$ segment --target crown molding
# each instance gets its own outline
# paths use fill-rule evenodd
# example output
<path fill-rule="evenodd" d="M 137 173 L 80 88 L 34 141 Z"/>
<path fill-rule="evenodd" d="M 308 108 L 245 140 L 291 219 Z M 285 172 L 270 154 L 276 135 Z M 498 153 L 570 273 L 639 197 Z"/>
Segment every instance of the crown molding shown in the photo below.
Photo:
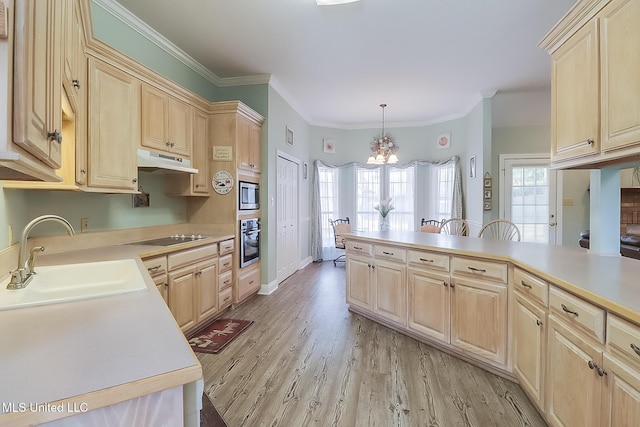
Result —
<path fill-rule="evenodd" d="M 169 40 L 129 11 L 120 4 L 114 0 L 91 0 L 92 3 L 100 7 L 152 43 L 211 83 L 219 87 L 239 86 L 244 85 L 265 84 L 269 82 L 269 75 L 262 75 L 242 77 L 220 78 Z"/>

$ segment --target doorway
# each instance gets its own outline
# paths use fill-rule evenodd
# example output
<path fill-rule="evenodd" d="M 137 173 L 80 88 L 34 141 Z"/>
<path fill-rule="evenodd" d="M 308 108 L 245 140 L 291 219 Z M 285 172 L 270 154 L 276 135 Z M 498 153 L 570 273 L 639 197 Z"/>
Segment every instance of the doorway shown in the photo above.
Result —
<path fill-rule="evenodd" d="M 521 241 L 552 244 L 561 244 L 560 218 L 558 216 L 557 203 L 558 197 L 561 197 L 561 192 L 556 171 L 549 168 L 549 159 L 548 155 L 528 154 L 518 155 L 500 155 L 501 178 L 500 183 L 500 202 L 499 211 L 500 217 L 509 220 L 517 225 L 521 233 Z"/>
<path fill-rule="evenodd" d="M 300 161 L 279 152 L 277 159 L 277 178 L 276 182 L 277 190 L 277 252 L 276 256 L 277 268 L 277 282 L 280 283 L 292 274 L 296 272 L 300 255 L 298 226 L 299 222 L 299 213 L 298 208 L 299 204 L 298 185 Z"/>

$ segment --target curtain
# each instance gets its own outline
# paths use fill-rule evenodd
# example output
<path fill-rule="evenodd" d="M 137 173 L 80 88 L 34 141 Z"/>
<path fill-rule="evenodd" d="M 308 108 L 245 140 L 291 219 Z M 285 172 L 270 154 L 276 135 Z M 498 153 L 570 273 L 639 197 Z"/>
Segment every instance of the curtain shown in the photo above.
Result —
<path fill-rule="evenodd" d="M 353 167 L 372 168 L 378 168 L 382 166 L 353 162 L 337 166 L 325 163 L 320 160 L 315 160 L 314 164 L 312 188 L 311 219 L 311 255 L 314 262 L 322 261 L 323 251 L 321 217 L 320 194 L 319 174 L 318 170 L 320 166 L 330 168 L 334 168 L 345 169 Z M 415 160 L 403 165 L 392 165 L 396 168 L 405 168 L 414 165 L 428 166 L 433 165 L 442 165 L 454 163 L 454 179 L 452 199 L 452 218 L 463 218 L 464 213 L 463 210 L 462 177 L 460 165 L 460 159 L 457 155 L 447 159 L 434 161 L 426 160 Z"/>

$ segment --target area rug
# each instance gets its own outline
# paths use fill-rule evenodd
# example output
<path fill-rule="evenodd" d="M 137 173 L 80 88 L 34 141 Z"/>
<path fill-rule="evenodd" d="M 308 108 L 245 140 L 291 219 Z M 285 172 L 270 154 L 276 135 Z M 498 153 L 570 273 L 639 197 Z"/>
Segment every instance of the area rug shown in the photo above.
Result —
<path fill-rule="evenodd" d="M 251 325 L 255 322 L 252 321 L 233 319 L 218 319 L 205 329 L 189 340 L 192 350 L 198 352 L 215 354 L 221 351 Z"/>

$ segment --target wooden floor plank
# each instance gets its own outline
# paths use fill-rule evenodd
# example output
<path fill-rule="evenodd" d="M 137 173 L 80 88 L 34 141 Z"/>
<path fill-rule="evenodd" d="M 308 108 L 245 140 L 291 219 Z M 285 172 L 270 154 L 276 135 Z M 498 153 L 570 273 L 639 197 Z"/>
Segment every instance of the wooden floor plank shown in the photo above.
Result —
<path fill-rule="evenodd" d="M 205 391 L 228 426 L 334 426 L 338 427 L 371 426 L 427 426 L 434 427 L 467 426 L 545 426 L 544 422 L 517 385 L 349 311 L 345 299 L 345 266 L 334 267 L 331 262 L 311 265 L 290 277 L 271 296 L 257 296 L 228 313 L 224 317 L 252 320 L 256 322 L 219 354 L 198 353 L 205 377 Z"/>

